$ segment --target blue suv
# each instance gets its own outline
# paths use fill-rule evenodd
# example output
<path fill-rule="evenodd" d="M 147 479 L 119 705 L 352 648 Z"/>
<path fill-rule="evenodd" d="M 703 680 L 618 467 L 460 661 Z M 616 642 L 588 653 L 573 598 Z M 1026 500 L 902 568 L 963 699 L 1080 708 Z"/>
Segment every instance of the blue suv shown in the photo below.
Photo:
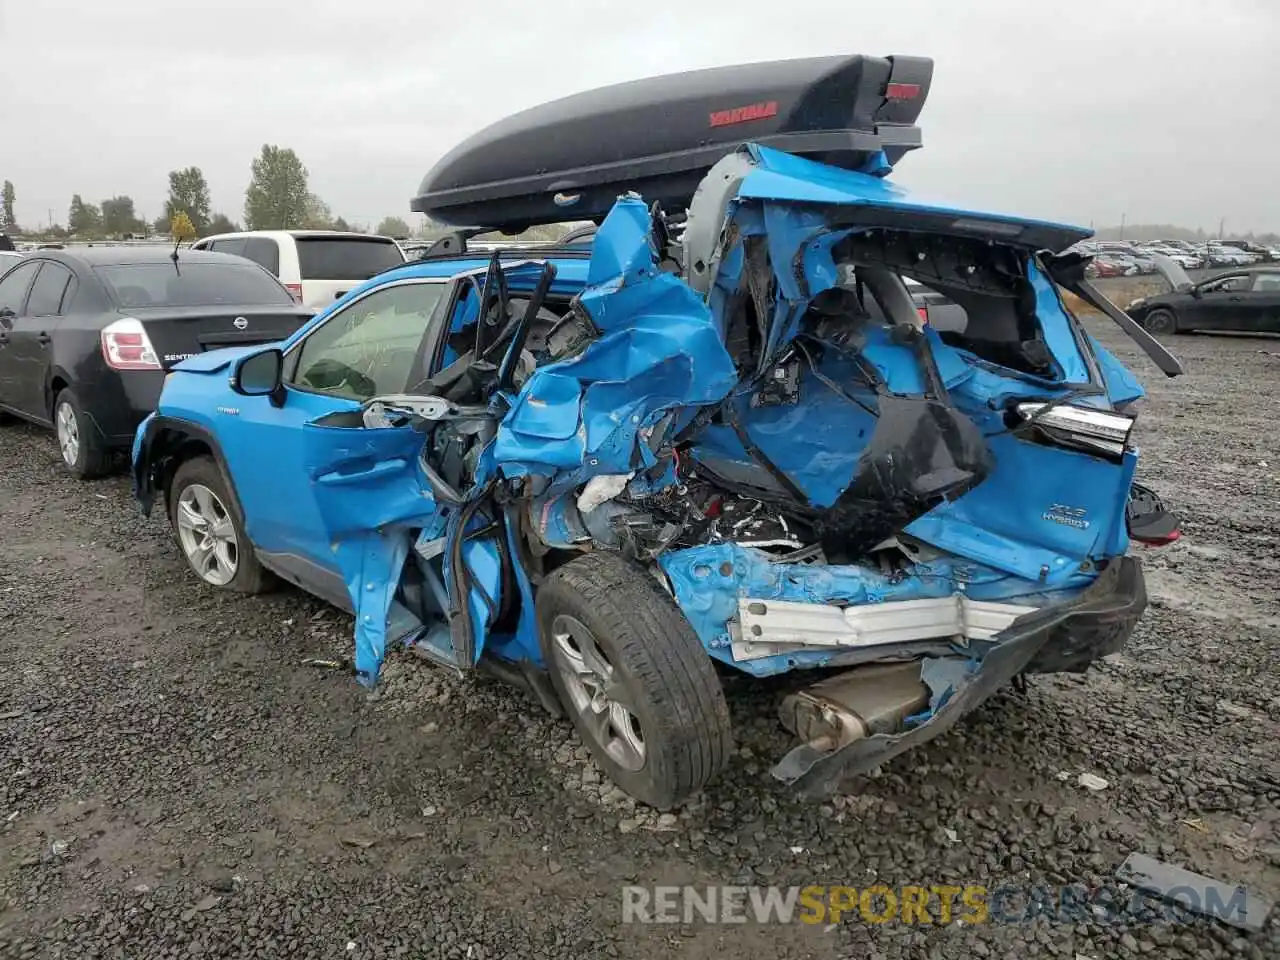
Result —
<path fill-rule="evenodd" d="M 1143 393 L 1133 376 L 1080 326 L 1058 291 L 1067 286 L 1117 322 L 1172 376 L 1178 364 L 1084 280 L 1085 258 L 1063 252 L 1088 230 L 928 202 L 891 184 L 888 153 L 862 150 L 855 165 L 749 143 L 724 149 L 687 188 L 679 218 L 633 193 L 555 190 L 554 206 L 597 203 L 597 226 L 562 244 L 477 254 L 459 233 L 418 261 L 370 278 L 279 345 L 213 351 L 182 362 L 167 379 L 157 410 L 138 430 L 133 452 L 135 491 L 147 510 L 160 495 L 188 565 L 209 585 L 253 594 L 280 577 L 354 614 L 356 675 L 372 686 L 389 647 L 404 646 L 454 670 L 488 667 L 532 690 L 550 710 L 565 710 L 609 777 L 638 799 L 666 810 L 702 788 L 728 761 L 733 737 L 720 672 L 804 677 L 781 703 L 781 719 L 798 743 L 773 769 L 778 778 L 816 793 L 936 736 L 1015 677 L 1080 669 L 1122 647 L 1146 605 L 1140 562 L 1126 554 L 1131 541 L 1168 542 L 1178 527 L 1153 494 L 1134 484 L 1133 404 Z M 418 200 L 485 212 L 484 193 L 440 186 L 440 171 L 491 149 L 488 135 L 444 160 Z M 951 298 L 963 318 L 940 332 L 919 313 L 904 280 Z M 531 214 L 530 200 L 493 193 L 490 213 L 517 227 Z M 636 176 L 669 204 L 678 185 Z M 740 114 L 752 121 L 773 116 L 767 103 Z"/>

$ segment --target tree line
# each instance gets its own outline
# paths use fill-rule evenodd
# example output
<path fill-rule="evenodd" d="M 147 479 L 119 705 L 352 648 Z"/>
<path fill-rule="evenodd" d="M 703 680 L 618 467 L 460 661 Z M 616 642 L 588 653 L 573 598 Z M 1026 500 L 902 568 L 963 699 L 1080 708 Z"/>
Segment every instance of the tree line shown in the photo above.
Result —
<path fill-rule="evenodd" d="M 46 239 L 100 239 L 170 235 L 173 217 L 185 212 L 197 236 L 239 231 L 240 225 L 222 212 L 212 212 L 208 185 L 200 168 L 193 166 L 169 172 L 169 190 L 163 214 L 149 223 L 136 212 L 133 198 L 121 194 L 96 204 L 85 202 L 81 194 L 72 196 L 65 227 L 53 225 L 42 231 L 25 231 L 26 235 Z M 292 149 L 265 144 L 251 166 L 251 180 L 245 195 L 243 211 L 244 224 L 247 229 L 357 229 L 340 216 L 334 217 L 326 204 L 309 189 L 307 168 Z M 1097 239 L 1182 239 L 1200 243 L 1214 236 L 1201 229 L 1194 230 L 1167 224 L 1131 224 L 1126 226 L 1098 228 Z M 376 233 L 401 238 L 413 236 L 431 238 L 447 233 L 447 228 L 429 223 L 415 232 L 403 218 L 393 216 L 384 218 L 377 226 Z M 0 234 L 23 235 L 15 215 L 16 193 L 13 182 L 4 179 L 0 193 Z M 565 232 L 563 227 L 549 226 L 528 229 L 521 237 L 529 239 L 556 239 Z M 1280 233 L 1232 233 L 1230 237 L 1268 244 L 1280 242 Z"/>
<path fill-rule="evenodd" d="M 47 239 L 120 239 L 170 235 L 174 218 L 184 213 L 198 237 L 241 230 L 241 226 L 224 213 L 212 211 L 209 189 L 201 168 L 192 166 L 168 173 L 169 188 L 162 215 L 149 222 L 137 212 L 133 198 L 123 194 L 96 203 L 86 202 L 80 193 L 72 195 L 65 227 L 52 224 L 42 231 L 23 231 L 15 217 L 16 191 L 13 182 L 4 179 L 0 199 L 0 233 L 38 235 Z M 245 229 L 313 229 L 360 230 L 340 216 L 334 217 L 328 205 L 309 189 L 309 172 L 293 149 L 266 144 L 253 162 L 242 213 Z M 414 231 L 402 217 L 384 217 L 375 232 L 399 238 L 407 237 Z"/>

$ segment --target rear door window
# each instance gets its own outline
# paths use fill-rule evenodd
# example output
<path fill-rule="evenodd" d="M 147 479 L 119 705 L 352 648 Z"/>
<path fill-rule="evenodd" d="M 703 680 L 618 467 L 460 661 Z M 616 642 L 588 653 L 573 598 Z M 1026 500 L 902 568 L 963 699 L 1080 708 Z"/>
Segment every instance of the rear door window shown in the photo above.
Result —
<path fill-rule="evenodd" d="M 404 256 L 394 241 L 378 238 L 325 237 L 324 236 L 295 238 L 302 280 L 328 280 L 346 282 L 362 281 L 404 262 Z"/>
<path fill-rule="evenodd" d="M 280 256 L 278 243 L 272 239 L 264 237 L 252 237 L 247 239 L 242 255 L 259 264 L 275 276 L 279 277 L 280 267 Z"/>
<path fill-rule="evenodd" d="M 22 315 L 27 298 L 27 292 L 40 265 L 37 260 L 18 265 L 0 280 L 0 313 L 7 313 L 13 315 Z"/>
<path fill-rule="evenodd" d="M 292 297 L 277 280 L 257 265 L 243 262 L 207 263 L 138 263 L 95 267 L 95 272 L 108 287 L 118 307 L 126 309 L 154 307 L 196 307 L 230 305 L 265 305 L 294 306 Z"/>
<path fill-rule="evenodd" d="M 73 277 L 72 273 L 60 264 L 45 261 L 31 289 L 28 303 L 27 314 L 34 317 L 42 317 L 55 316 L 61 314 L 64 295 Z"/>

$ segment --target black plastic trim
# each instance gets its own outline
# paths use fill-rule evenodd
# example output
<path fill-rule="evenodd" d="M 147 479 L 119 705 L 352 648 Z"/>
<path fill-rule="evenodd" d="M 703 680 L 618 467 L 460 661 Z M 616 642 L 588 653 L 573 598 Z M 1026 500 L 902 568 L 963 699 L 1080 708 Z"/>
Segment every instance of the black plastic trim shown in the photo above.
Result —
<path fill-rule="evenodd" d="M 168 483 L 177 467 L 169 468 L 167 461 L 173 456 L 167 446 L 157 450 L 153 447 L 162 433 L 171 432 L 179 436 L 179 442 L 174 449 L 183 442 L 194 440 L 206 445 L 221 472 L 234 507 L 243 522 L 244 513 L 222 449 L 214 434 L 201 424 L 182 418 L 158 415 L 147 423 L 139 453 L 131 468 L 135 498 L 140 502 L 143 514 L 149 517 L 157 492 L 168 495 Z"/>

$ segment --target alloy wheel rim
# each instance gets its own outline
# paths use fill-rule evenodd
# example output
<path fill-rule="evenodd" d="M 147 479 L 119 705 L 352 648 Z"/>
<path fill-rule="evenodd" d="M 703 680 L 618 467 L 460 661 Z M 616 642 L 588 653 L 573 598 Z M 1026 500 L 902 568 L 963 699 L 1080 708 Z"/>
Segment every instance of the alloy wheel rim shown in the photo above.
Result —
<path fill-rule="evenodd" d="M 56 430 L 60 451 L 65 463 L 69 466 L 74 466 L 78 460 L 80 442 L 77 418 L 74 410 L 69 403 L 63 402 L 58 405 L 56 413 Z"/>
<path fill-rule="evenodd" d="M 238 567 L 238 542 L 232 520 L 224 503 L 211 489 L 202 484 L 191 484 L 182 491 L 178 501 L 175 519 L 183 551 L 193 570 L 206 582 L 215 586 L 225 586 L 235 577 Z"/>
<path fill-rule="evenodd" d="M 579 620 L 564 613 L 553 618 L 551 634 L 554 658 L 570 701 L 596 745 L 622 769 L 632 772 L 642 769 L 646 758 L 646 745 L 641 724 L 630 703 L 616 668 L 611 664 L 592 632 Z"/>

